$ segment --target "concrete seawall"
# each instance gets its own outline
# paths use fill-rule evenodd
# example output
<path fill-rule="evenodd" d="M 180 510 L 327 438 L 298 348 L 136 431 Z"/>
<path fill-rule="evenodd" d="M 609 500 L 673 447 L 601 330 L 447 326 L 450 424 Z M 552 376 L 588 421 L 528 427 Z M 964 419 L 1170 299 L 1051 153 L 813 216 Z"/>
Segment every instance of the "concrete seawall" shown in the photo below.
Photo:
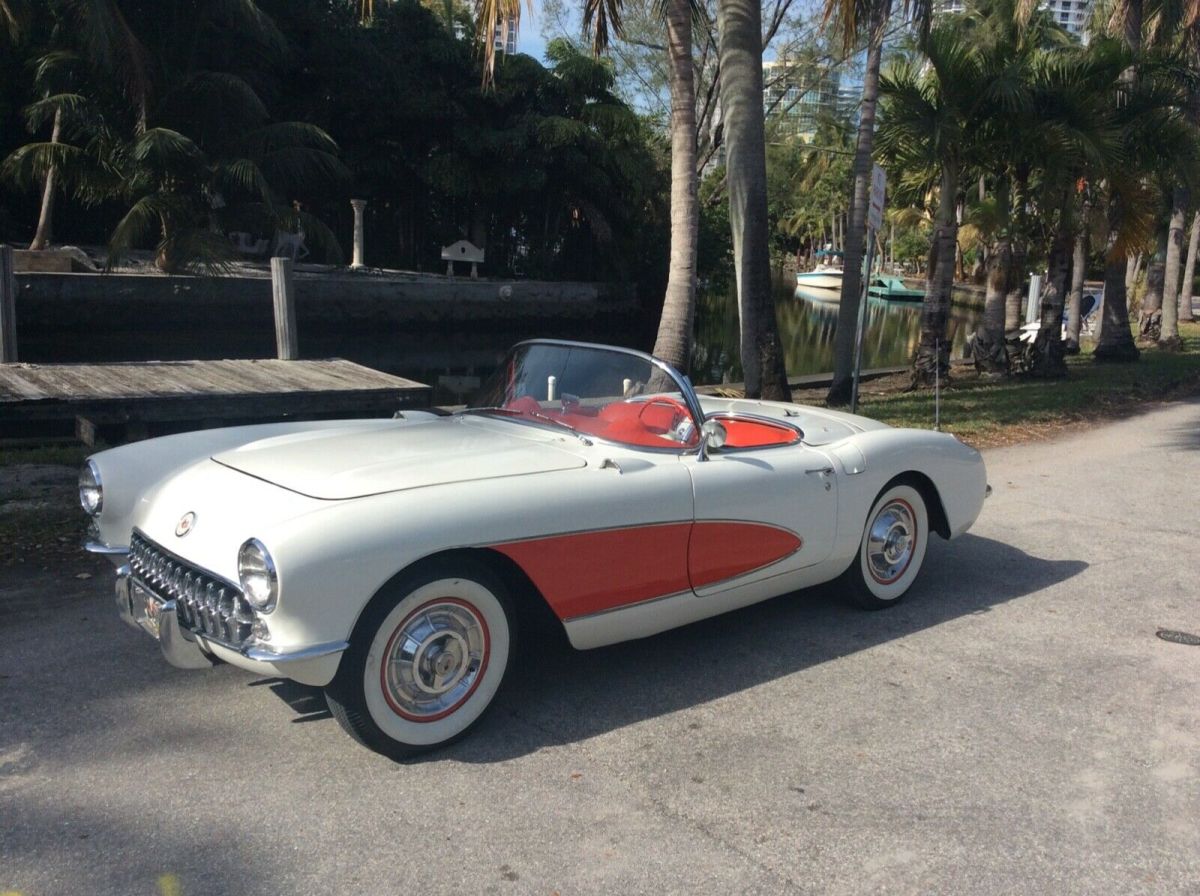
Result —
<path fill-rule="evenodd" d="M 419 379 L 428 369 L 462 372 L 495 364 L 499 354 L 512 342 L 533 336 L 626 341 L 639 313 L 632 285 L 593 283 L 452 279 L 432 276 L 311 271 L 301 266 L 295 275 L 297 319 L 301 357 L 315 358 L 337 356 Z M 223 277 L 164 276 L 133 274 L 30 273 L 18 274 L 17 319 L 20 359 L 31 362 L 203 359 L 273 357 L 275 353 L 270 277 L 265 273 Z"/>

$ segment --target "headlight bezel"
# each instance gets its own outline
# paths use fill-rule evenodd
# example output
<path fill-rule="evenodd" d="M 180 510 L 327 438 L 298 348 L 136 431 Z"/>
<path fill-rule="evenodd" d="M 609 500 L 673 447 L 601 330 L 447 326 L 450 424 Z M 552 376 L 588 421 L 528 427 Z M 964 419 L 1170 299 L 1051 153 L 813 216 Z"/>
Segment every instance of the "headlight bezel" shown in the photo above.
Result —
<path fill-rule="evenodd" d="M 103 483 L 98 465 L 89 458 L 81 468 L 78 479 L 79 501 L 84 512 L 90 517 L 98 517 L 103 509 Z M 94 503 L 89 494 L 94 492 Z"/>
<path fill-rule="evenodd" d="M 238 551 L 237 564 L 239 583 L 245 597 L 255 611 L 264 614 L 270 614 L 275 608 L 278 600 L 279 588 L 278 572 L 274 560 L 266 546 L 258 538 L 250 538 L 242 544 Z"/>

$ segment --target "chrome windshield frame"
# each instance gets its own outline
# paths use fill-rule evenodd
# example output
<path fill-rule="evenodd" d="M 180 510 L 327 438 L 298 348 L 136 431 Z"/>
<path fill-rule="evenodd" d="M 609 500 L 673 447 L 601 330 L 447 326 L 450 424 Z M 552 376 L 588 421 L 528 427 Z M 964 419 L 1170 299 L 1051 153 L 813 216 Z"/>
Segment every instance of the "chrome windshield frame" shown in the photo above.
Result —
<path fill-rule="evenodd" d="M 692 416 L 698 434 L 705 421 L 705 414 L 690 380 L 670 365 L 648 353 L 620 346 L 558 339 L 538 338 L 520 341 L 512 346 L 506 356 L 513 354 L 523 347 L 540 345 L 608 352 L 626 355 L 647 363 L 664 373 L 676 384 L 685 404 Z M 689 452 L 695 449 L 681 446 L 683 452 Z M 465 411 L 484 410 L 467 407 Z M 704 441 L 701 436 L 701 451 Z"/>

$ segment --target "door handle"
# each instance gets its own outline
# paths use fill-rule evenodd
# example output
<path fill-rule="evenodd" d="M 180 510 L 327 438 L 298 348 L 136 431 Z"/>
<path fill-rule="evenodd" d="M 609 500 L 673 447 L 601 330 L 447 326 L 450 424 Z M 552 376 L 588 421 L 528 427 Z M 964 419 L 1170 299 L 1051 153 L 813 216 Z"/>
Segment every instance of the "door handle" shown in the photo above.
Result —
<path fill-rule="evenodd" d="M 835 471 L 832 466 L 824 466 L 826 467 L 808 469 L 804 472 L 807 474 L 815 474 L 824 475 L 831 474 Z"/>

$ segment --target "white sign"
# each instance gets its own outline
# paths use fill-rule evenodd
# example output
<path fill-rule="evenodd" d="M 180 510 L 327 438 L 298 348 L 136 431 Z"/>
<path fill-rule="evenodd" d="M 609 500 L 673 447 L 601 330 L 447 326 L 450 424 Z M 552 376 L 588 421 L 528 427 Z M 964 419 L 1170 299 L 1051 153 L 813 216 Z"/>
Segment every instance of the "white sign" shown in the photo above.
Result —
<path fill-rule="evenodd" d="M 873 165 L 868 211 L 868 227 L 872 230 L 878 230 L 882 227 L 886 190 L 886 173 L 878 164 Z"/>

